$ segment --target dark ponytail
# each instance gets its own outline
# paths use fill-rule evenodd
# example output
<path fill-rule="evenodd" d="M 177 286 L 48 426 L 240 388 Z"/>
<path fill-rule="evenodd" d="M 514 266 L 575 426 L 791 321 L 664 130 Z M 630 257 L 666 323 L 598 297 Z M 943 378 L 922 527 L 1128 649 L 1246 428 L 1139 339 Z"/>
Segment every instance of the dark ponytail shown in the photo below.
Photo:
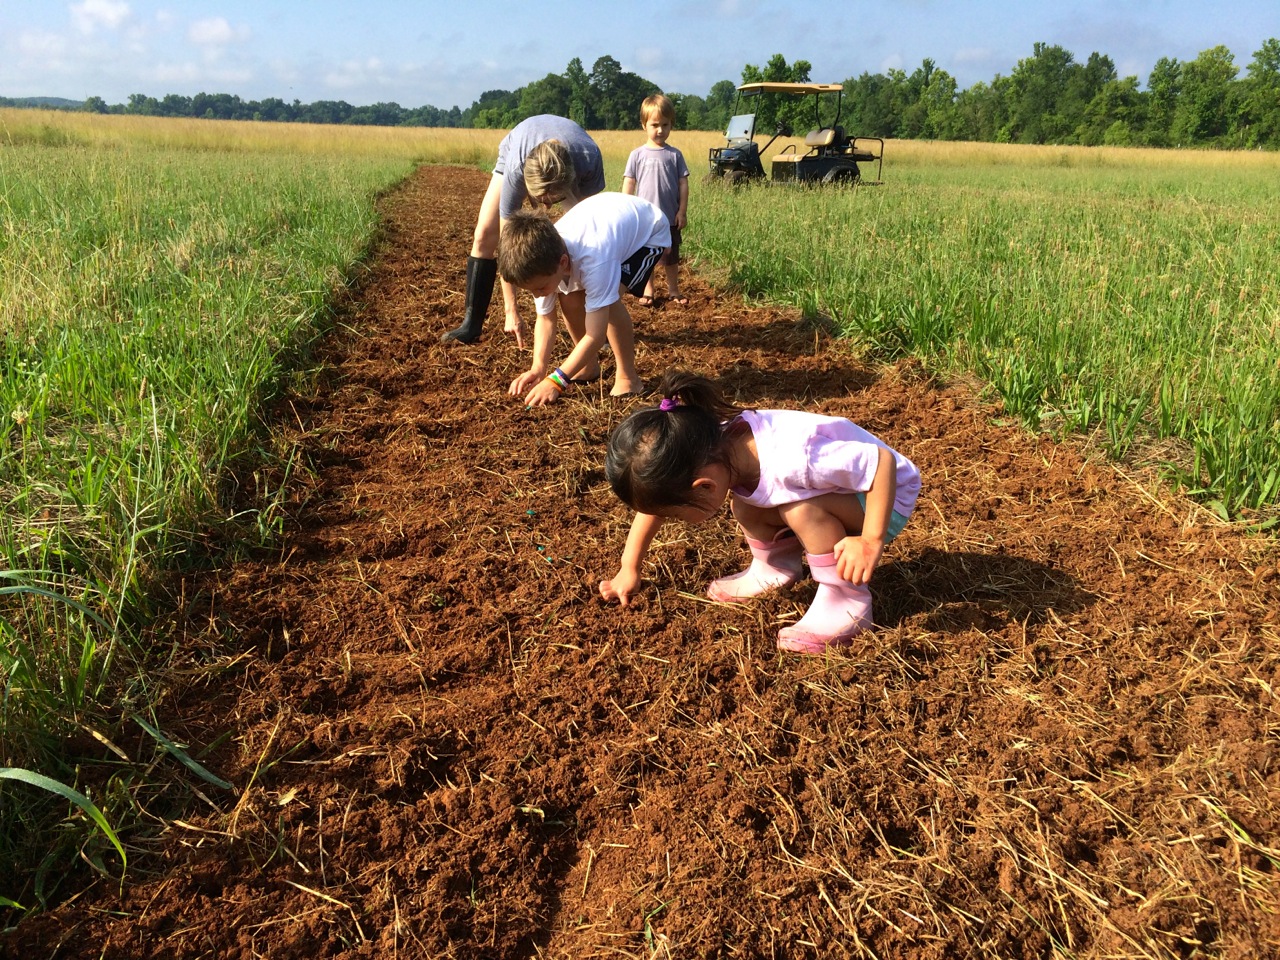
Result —
<path fill-rule="evenodd" d="M 742 413 L 742 409 L 728 402 L 710 379 L 684 371 L 672 370 L 665 374 L 658 388 L 663 400 L 659 406 L 640 410 L 627 417 L 611 434 L 605 464 L 606 475 L 614 492 L 632 508 L 644 513 L 686 505 L 691 502 L 693 482 L 698 472 L 709 463 L 725 463 L 725 425 Z"/>

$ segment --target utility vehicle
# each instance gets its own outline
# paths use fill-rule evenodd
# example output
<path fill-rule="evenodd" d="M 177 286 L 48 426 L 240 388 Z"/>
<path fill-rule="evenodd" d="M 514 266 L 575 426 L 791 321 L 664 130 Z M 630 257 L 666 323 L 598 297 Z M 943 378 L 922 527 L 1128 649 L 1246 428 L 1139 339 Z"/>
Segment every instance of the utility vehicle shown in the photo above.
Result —
<path fill-rule="evenodd" d="M 762 157 L 776 139 L 794 135 L 786 121 L 779 122 L 763 148 L 755 141 L 757 112 L 742 112 L 765 95 L 812 97 L 814 128 L 804 136 L 803 152 L 798 144 L 786 144 L 771 160 L 772 181 L 781 183 L 878 185 L 881 181 L 884 143 L 883 138 L 847 136 L 839 124 L 843 91 L 843 84 L 755 82 L 739 85 L 734 112 L 726 130 L 726 144 L 709 150 L 709 177 L 735 184 L 748 180 L 766 180 Z M 876 165 L 875 180 L 864 178 L 859 163 Z M 821 108 L 833 98 L 835 102 L 830 122 L 824 123 Z"/>

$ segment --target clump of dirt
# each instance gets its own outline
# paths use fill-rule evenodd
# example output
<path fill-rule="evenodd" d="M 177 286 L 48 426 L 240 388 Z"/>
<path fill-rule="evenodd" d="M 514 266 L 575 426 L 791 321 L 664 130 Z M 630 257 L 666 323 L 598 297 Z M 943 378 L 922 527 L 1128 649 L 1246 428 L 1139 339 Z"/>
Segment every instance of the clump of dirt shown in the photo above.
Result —
<path fill-rule="evenodd" d="M 807 606 L 811 583 L 739 608 L 707 603 L 704 586 L 745 559 L 730 519 L 663 529 L 644 598 L 626 611 L 600 601 L 595 583 L 614 572 L 630 518 L 602 478 L 607 434 L 637 401 L 609 400 L 605 383 L 533 412 L 504 392 L 525 363 L 492 308 L 484 340 L 469 347 L 437 343 L 462 313 L 462 270 L 486 176 L 473 170 L 425 166 L 383 202 L 386 239 L 325 353 L 328 371 L 314 395 L 289 397 L 278 423 L 306 465 L 280 551 L 188 582 L 180 629 L 189 658 L 163 720 L 194 749 L 221 741 L 201 762 L 237 787 L 227 796 L 192 778 L 207 799 L 168 824 L 123 890 L 108 882 L 4 935 L 7 955 L 73 957 L 827 957 L 1264 956 L 1280 950 L 1277 600 L 1276 554 L 1069 445 L 1029 435 L 962 387 L 937 381 L 915 363 L 873 368 L 788 311 L 751 307 L 688 276 L 689 306 L 633 307 L 643 374 L 676 364 L 716 376 L 741 405 L 811 408 L 853 418 L 911 457 L 925 476 L 919 508 L 872 581 L 879 629 L 830 659 L 778 654 L 773 635 Z"/>

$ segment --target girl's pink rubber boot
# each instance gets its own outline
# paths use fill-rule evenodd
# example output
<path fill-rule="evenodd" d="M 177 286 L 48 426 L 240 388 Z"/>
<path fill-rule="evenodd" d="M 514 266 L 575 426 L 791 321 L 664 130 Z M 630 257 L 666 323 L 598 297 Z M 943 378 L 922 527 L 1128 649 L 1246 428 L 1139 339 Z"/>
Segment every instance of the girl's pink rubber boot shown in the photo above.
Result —
<path fill-rule="evenodd" d="M 840 645 L 872 626 L 872 597 L 866 585 L 856 585 L 843 579 L 837 571 L 834 554 L 806 555 L 811 573 L 818 585 L 815 597 L 810 607 L 800 621 L 779 631 L 777 645 L 780 650 L 808 654 L 822 654 L 829 646 Z"/>
<path fill-rule="evenodd" d="M 803 546 L 797 537 L 784 530 L 780 536 L 772 541 L 761 541 L 746 537 L 753 558 L 749 567 L 741 572 L 712 581 L 708 588 L 708 596 L 713 600 L 724 602 L 742 602 L 797 581 L 803 572 L 802 559 Z"/>

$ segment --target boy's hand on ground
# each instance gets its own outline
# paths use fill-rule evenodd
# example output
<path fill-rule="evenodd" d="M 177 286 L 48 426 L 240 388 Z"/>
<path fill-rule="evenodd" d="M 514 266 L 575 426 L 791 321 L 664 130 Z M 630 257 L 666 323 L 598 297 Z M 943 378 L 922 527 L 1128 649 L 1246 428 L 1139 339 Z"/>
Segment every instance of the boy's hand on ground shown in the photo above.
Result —
<path fill-rule="evenodd" d="M 545 376 L 541 371 L 531 370 L 523 373 L 515 378 L 512 382 L 509 388 L 509 395 L 518 397 L 522 395 Z"/>
<path fill-rule="evenodd" d="M 525 395 L 525 403 L 527 407 L 538 407 L 555 402 L 559 397 L 561 392 L 557 386 L 544 378 Z"/>
<path fill-rule="evenodd" d="M 599 593 L 605 601 L 618 601 L 620 605 L 624 607 L 628 606 L 631 598 L 636 591 L 640 584 L 640 578 L 635 575 L 620 571 L 613 579 L 601 581 L 599 585 Z"/>
<path fill-rule="evenodd" d="M 842 578 L 856 585 L 866 585 L 884 550 L 884 542 L 855 536 L 848 536 L 836 543 L 833 551 L 836 561 L 837 571 Z"/>

